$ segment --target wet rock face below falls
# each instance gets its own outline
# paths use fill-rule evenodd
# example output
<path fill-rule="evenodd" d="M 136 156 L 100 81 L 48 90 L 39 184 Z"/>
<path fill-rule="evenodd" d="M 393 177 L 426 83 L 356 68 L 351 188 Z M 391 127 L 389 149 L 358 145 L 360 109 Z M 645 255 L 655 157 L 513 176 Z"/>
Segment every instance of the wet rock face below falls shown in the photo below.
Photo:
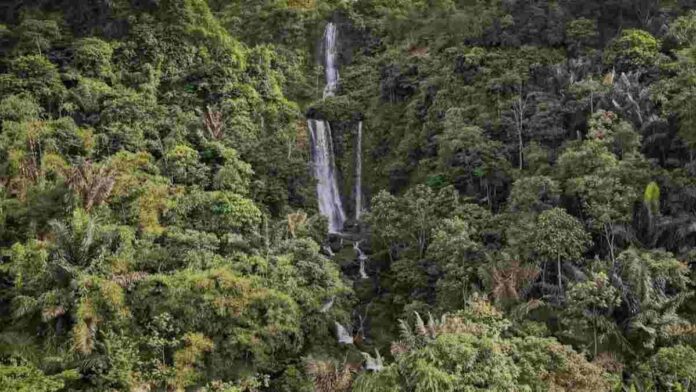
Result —
<path fill-rule="evenodd" d="M 357 285 L 372 284 L 371 278 L 374 274 L 374 269 L 369 256 L 369 244 L 357 234 L 345 234 L 339 235 L 331 235 L 329 244 L 332 252 L 331 258 L 339 265 L 345 276 L 352 280 Z"/>

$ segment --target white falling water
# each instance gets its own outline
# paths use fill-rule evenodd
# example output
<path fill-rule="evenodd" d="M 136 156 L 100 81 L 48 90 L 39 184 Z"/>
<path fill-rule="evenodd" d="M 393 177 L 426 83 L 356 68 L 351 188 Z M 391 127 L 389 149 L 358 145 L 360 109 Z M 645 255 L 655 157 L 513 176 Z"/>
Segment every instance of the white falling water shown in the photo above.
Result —
<path fill-rule="evenodd" d="M 356 141 L 356 159 L 355 172 L 356 170 L 355 179 L 355 217 L 356 221 L 360 219 L 361 214 L 362 210 L 362 139 L 363 123 L 361 120 L 358 125 L 358 129 Z"/>
<path fill-rule="evenodd" d="M 313 157 L 317 182 L 317 193 L 320 213 L 329 219 L 329 232 L 334 233 L 341 232 L 346 219 L 342 204 L 337 181 L 331 130 L 328 121 L 308 119 L 308 125 L 311 135 Z M 325 29 L 324 38 L 324 55 L 326 83 L 324 91 L 324 98 L 334 95 L 337 88 L 339 79 L 337 57 L 337 29 L 334 23 L 328 23 Z"/>
<path fill-rule="evenodd" d="M 317 181 L 317 194 L 320 213 L 328 218 L 330 232 L 337 233 L 343 229 L 343 225 L 345 221 L 345 213 L 344 213 L 337 182 L 330 126 L 326 121 L 309 119 L 308 124 L 310 130 L 312 146 L 312 151 L 315 169 L 315 174 Z"/>
<path fill-rule="evenodd" d="M 327 313 L 333 306 L 335 302 L 337 296 L 333 295 L 332 296 L 328 301 L 325 301 L 320 309 L 320 313 Z"/>
<path fill-rule="evenodd" d="M 326 83 L 323 95 L 324 98 L 334 96 L 339 82 L 339 76 L 337 60 L 337 29 L 335 24 L 330 22 L 326 25 L 324 36 L 324 54 Z"/>
<path fill-rule="evenodd" d="M 335 256 L 335 254 L 331 248 L 331 247 L 327 245 L 323 245 L 325 246 L 322 246 L 322 250 L 323 250 L 325 255 L 329 257 L 331 257 Z"/>
<path fill-rule="evenodd" d="M 355 242 L 353 246 L 355 251 L 356 251 L 359 262 L 360 263 L 359 272 L 361 279 L 368 279 L 369 277 L 366 272 L 365 268 L 365 264 L 368 259 L 368 258 L 365 254 L 360 247 L 360 242 Z"/>
<path fill-rule="evenodd" d="M 354 339 L 351 332 L 348 331 L 344 326 L 337 322 L 335 322 L 336 332 L 339 344 L 345 344 L 350 345 L 354 344 Z"/>

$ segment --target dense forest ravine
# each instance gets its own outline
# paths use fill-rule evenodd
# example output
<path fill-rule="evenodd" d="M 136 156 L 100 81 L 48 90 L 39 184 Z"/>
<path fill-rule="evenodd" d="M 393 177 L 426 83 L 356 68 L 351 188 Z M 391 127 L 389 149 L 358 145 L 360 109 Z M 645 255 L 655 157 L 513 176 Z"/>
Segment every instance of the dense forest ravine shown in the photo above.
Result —
<path fill-rule="evenodd" d="M 383 392 L 528 391 L 693 391 L 696 387 L 696 1 L 690 0 L 523 1 L 503 0 L 8 0 L 0 3 L 0 391 Z"/>

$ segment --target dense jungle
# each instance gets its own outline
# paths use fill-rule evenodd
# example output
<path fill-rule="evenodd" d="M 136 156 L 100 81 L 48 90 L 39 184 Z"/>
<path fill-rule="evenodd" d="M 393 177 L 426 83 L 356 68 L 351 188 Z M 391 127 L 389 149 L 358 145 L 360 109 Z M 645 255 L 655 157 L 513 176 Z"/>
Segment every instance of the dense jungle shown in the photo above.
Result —
<path fill-rule="evenodd" d="M 0 392 L 104 391 L 241 392 L 411 392 L 538 391 L 599 392 L 696 391 L 696 0 L 2 0 L 0 10 Z"/>

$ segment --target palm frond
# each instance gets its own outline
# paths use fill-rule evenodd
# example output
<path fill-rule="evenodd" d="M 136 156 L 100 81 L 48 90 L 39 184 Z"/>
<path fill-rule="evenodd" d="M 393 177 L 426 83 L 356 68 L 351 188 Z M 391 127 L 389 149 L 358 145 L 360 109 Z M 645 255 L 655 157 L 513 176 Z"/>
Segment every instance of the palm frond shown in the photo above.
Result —
<path fill-rule="evenodd" d="M 41 352 L 35 341 L 34 337 L 26 333 L 11 331 L 8 331 L 0 333 L 0 354 L 7 356 L 14 356 L 23 358 L 29 360 L 36 360 L 45 354 Z"/>
<path fill-rule="evenodd" d="M 39 301 L 35 298 L 29 296 L 19 295 L 13 299 L 12 304 L 13 311 L 12 316 L 15 320 L 32 314 L 40 311 L 40 305 Z"/>

